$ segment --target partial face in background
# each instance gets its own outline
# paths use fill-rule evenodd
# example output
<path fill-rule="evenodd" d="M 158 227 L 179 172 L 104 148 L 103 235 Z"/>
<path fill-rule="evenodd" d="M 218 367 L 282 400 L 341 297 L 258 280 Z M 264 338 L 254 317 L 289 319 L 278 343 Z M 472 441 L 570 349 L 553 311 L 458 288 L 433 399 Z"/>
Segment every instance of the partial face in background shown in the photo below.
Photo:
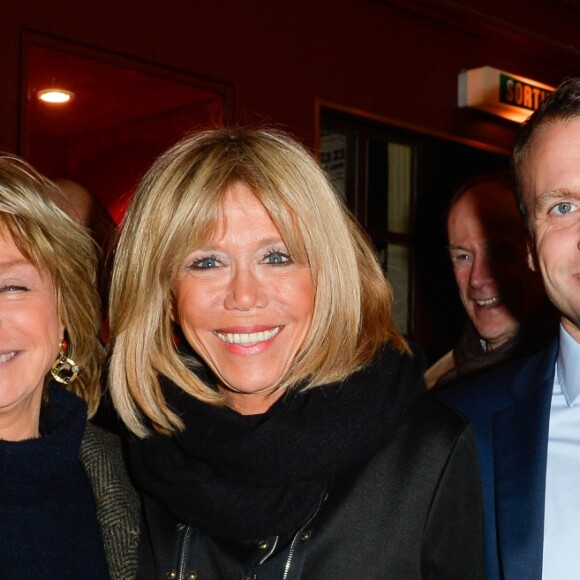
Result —
<path fill-rule="evenodd" d="M 549 298 L 562 314 L 562 322 L 567 331 L 580 343 L 580 118 L 564 122 L 560 121 L 544 125 L 538 128 L 522 165 L 522 184 L 524 196 L 530 218 L 530 227 L 534 236 L 529 260 L 533 268 L 539 268 Z"/>
<path fill-rule="evenodd" d="M 454 273 L 463 305 L 478 333 L 487 343 L 490 350 L 499 347 L 516 334 L 520 325 L 537 307 L 542 297 L 541 282 L 528 268 L 526 244 L 527 236 L 510 189 L 500 182 L 479 183 L 463 194 L 451 208 L 448 219 L 448 231 L 449 247 Z"/>
<path fill-rule="evenodd" d="M 314 308 L 315 292 L 309 267 L 295 263 L 267 212 L 247 186 L 238 184 L 231 187 L 225 196 L 222 212 L 211 239 L 202 247 L 191 251 L 181 266 L 174 287 L 173 318 L 181 327 L 188 342 L 216 375 L 219 387 L 232 407 L 243 414 L 264 413 L 274 401 L 270 391 L 279 384 L 305 340 L 311 325 Z"/>
<path fill-rule="evenodd" d="M 57 309 L 55 293 L 50 277 L 47 272 L 39 272 L 20 252 L 10 234 L 0 230 L 0 438 L 15 440 L 37 436 L 41 402 L 45 377 L 58 354 L 60 341 L 64 331 Z"/>

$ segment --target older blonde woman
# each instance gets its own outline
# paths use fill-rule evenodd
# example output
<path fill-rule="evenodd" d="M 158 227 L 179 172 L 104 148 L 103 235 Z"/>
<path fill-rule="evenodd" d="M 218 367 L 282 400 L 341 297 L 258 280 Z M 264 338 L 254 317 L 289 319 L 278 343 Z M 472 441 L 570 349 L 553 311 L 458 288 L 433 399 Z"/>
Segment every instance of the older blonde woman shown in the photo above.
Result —
<path fill-rule="evenodd" d="M 100 397 L 99 383 L 103 350 L 99 342 L 100 318 L 95 282 L 95 253 L 89 236 L 51 201 L 55 187 L 22 161 L 10 156 L 0 156 L 0 577 L 5 578 L 38 578 L 129 579 L 135 575 L 138 535 L 139 504 L 125 474 L 119 448 L 112 437 L 87 423 L 87 417 L 95 413 Z"/>
<path fill-rule="evenodd" d="M 215 130 L 191 136 L 172 148 L 154 164 L 135 194 L 124 223 L 116 255 L 111 296 L 112 355 L 110 385 L 118 411 L 134 437 L 129 450 L 133 474 L 144 493 L 146 532 L 143 537 L 140 578 L 251 578 L 255 579 L 414 578 L 476 579 L 482 577 L 480 492 L 470 430 L 459 416 L 437 402 L 418 396 L 423 387 L 420 369 L 391 320 L 391 293 L 366 237 L 340 203 L 314 159 L 291 138 L 276 132 Z"/>

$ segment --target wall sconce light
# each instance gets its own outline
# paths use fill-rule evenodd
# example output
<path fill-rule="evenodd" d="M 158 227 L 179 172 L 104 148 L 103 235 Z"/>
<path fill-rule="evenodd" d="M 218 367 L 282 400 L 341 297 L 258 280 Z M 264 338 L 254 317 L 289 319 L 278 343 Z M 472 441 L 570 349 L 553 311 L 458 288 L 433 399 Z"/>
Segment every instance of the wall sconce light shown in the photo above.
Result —
<path fill-rule="evenodd" d="M 521 123 L 533 112 L 538 109 L 542 102 L 555 88 L 533 80 L 501 71 L 491 67 L 486 66 L 463 71 L 459 74 L 458 83 L 458 106 L 476 108 L 512 121 Z"/>
<path fill-rule="evenodd" d="M 58 88 L 49 88 L 37 92 L 37 96 L 40 101 L 53 104 L 64 104 L 70 102 L 75 96 L 73 92 L 66 90 Z"/>

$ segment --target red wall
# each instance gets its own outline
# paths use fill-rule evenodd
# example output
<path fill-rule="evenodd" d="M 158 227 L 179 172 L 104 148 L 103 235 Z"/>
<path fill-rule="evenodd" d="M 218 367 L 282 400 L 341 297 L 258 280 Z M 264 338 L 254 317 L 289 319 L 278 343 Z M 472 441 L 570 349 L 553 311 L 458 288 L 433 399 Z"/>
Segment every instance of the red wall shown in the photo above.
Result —
<path fill-rule="evenodd" d="M 575 46 L 580 12 L 564 1 L 540 0 L 529 12 L 528 3 L 470 0 L 461 6 L 441 0 L 294 0 L 290 2 L 250 0 L 246 2 L 175 0 L 160 2 L 125 0 L 118 2 L 78 2 L 70 0 L 4 0 L 0 28 L 0 149 L 14 150 L 18 147 L 20 36 L 23 30 L 31 30 L 232 84 L 235 88 L 235 118 L 242 122 L 259 120 L 283 126 L 313 145 L 316 139 L 316 102 L 317 98 L 427 131 L 477 142 L 493 148 L 508 149 L 513 136 L 514 124 L 456 107 L 457 75 L 461 69 L 487 65 L 555 85 L 565 76 L 580 73 L 580 53 Z"/>
<path fill-rule="evenodd" d="M 20 152 L 19 134 L 22 115 L 20 85 L 26 67 L 22 47 L 26 31 L 159 67 L 170 68 L 233 88 L 226 113 L 238 123 L 255 122 L 273 124 L 291 131 L 311 147 L 317 145 L 319 104 L 329 104 L 391 124 L 477 146 L 490 151 L 508 153 L 517 125 L 479 112 L 457 108 L 457 78 L 459 71 L 486 65 L 555 86 L 565 77 L 580 74 L 580 10 L 578 0 L 535 0 L 531 10 L 529 0 L 379 0 L 247 0 L 243 3 L 232 0 L 97 0 L 89 3 L 70 0 L 0 0 L 0 150 Z M 91 135 L 76 140 L 70 156 L 71 143 L 28 143 L 37 149 L 53 147 L 51 158 L 60 159 L 62 150 L 68 151 L 69 165 L 64 173 L 94 190 L 118 219 L 124 197 L 143 170 L 144 159 L 156 155 L 159 143 L 150 141 L 150 127 L 134 134 L 140 142 L 130 142 L 119 133 L 102 135 L 107 144 Z M 444 193 L 425 186 L 429 198 L 438 202 Z M 93 163 L 86 163 L 86 151 L 93 153 Z M 433 294 L 433 284 L 426 284 L 425 294 Z M 164 134 L 163 119 L 156 128 Z M 456 159 L 447 159 L 451 168 Z M 429 319 L 421 328 L 432 325 Z"/>

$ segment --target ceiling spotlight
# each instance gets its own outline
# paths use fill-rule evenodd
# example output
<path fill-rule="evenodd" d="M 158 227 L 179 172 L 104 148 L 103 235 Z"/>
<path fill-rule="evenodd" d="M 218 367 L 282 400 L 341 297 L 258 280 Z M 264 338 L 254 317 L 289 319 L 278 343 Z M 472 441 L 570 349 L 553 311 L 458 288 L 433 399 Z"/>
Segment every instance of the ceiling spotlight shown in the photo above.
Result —
<path fill-rule="evenodd" d="M 38 99 L 44 102 L 54 104 L 62 104 L 70 102 L 74 97 L 74 93 L 70 91 L 62 89 L 55 88 L 43 89 L 45 90 L 38 91 L 37 95 Z"/>

